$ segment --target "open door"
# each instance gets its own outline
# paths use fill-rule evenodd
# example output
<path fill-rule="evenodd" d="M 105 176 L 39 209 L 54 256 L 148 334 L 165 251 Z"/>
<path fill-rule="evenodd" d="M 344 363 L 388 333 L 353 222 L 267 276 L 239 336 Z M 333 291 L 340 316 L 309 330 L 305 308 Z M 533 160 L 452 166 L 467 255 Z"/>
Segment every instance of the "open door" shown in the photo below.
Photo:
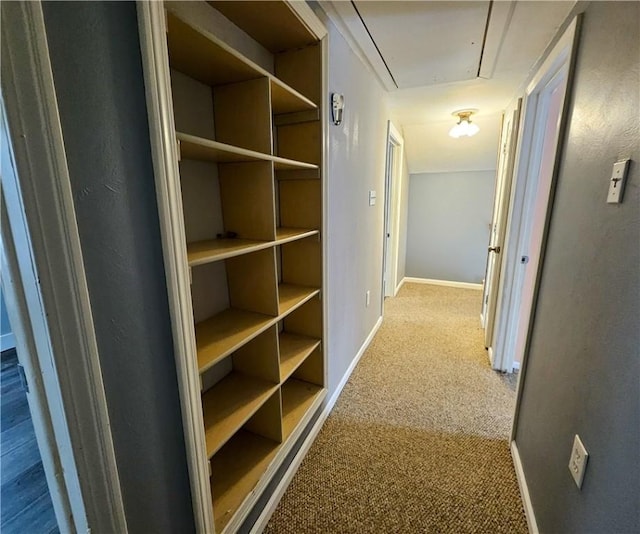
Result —
<path fill-rule="evenodd" d="M 574 19 L 532 79 L 525 92 L 522 126 L 515 166 L 512 200 L 507 226 L 506 244 L 497 307 L 495 330 L 492 341 L 493 357 L 492 368 L 511 373 L 515 362 L 525 369 L 526 346 L 538 283 L 540 261 L 543 251 L 558 165 L 558 153 L 566 120 L 565 109 L 570 93 L 572 68 L 578 24 L 578 19 Z"/>
<path fill-rule="evenodd" d="M 403 139 L 400 133 L 394 126 L 392 122 L 388 120 L 386 165 L 385 174 L 384 236 L 383 245 L 384 249 L 383 256 L 383 298 L 396 295 L 398 283 L 397 279 L 399 243 L 400 209 L 400 197 L 403 162 Z"/>
<path fill-rule="evenodd" d="M 484 329 L 485 347 L 489 349 L 489 356 L 492 360 L 492 344 L 499 283 L 502 265 L 507 219 L 511 193 L 520 114 L 522 99 L 517 99 L 514 106 L 505 112 L 500 143 L 500 151 L 496 176 L 496 187 L 486 267 L 484 290 L 482 304 L 481 322 Z"/>

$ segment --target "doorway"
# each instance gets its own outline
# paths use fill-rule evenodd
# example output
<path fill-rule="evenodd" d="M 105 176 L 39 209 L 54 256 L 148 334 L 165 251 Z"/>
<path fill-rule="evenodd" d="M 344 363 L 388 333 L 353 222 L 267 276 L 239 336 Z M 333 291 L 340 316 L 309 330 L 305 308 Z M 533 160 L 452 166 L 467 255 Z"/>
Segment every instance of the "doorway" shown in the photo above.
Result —
<path fill-rule="evenodd" d="M 485 347 L 488 351 L 490 363 L 494 365 L 493 350 L 492 346 L 500 275 L 502 271 L 507 220 L 518 136 L 518 130 L 522 99 L 518 98 L 504 113 L 499 149 L 498 166 L 496 173 L 496 183 L 494 203 L 487 256 L 486 270 L 482 301 L 481 324 L 484 330 Z"/>
<path fill-rule="evenodd" d="M 72 196 L 41 2 L 4 3 L 0 5 L 2 16 L 0 127 L 2 158 L 0 201 L 0 254 L 3 291 L 9 305 L 9 317 L 15 336 L 18 358 L 28 385 L 28 405 L 58 528 L 62 533 L 95 531 L 127 533 L 127 529 L 110 427 Z"/>
<path fill-rule="evenodd" d="M 388 122 L 387 135 L 385 179 L 384 214 L 383 259 L 383 298 L 396 295 L 398 288 L 398 266 L 401 193 L 401 186 L 403 167 L 404 142 L 400 133 L 390 120 Z"/>
<path fill-rule="evenodd" d="M 40 422 L 33 419 L 28 400 L 29 391 L 24 373 L 25 366 L 16 349 L 13 332 L 9 319 L 4 294 L 0 292 L 0 327 L 2 331 L 2 350 L 0 354 L 1 365 L 0 370 L 0 403 L 2 407 L 2 426 L 0 432 L 0 444 L 2 469 L 0 487 L 2 505 L 0 515 L 0 530 L 5 534 L 20 534 L 26 532 L 36 532 L 46 534 L 53 534 L 59 532 L 58 526 L 38 444 L 34 424 Z"/>
<path fill-rule="evenodd" d="M 533 78 L 526 90 L 521 125 L 521 139 L 517 146 L 515 181 L 512 192 L 505 244 L 503 271 L 499 284 L 495 330 L 492 341 L 493 368 L 511 373 L 515 362 L 524 367 L 527 339 L 534 305 L 540 265 L 552 199 L 558 159 L 558 150 L 564 123 L 564 112 L 568 94 L 578 19 L 574 19 Z"/>

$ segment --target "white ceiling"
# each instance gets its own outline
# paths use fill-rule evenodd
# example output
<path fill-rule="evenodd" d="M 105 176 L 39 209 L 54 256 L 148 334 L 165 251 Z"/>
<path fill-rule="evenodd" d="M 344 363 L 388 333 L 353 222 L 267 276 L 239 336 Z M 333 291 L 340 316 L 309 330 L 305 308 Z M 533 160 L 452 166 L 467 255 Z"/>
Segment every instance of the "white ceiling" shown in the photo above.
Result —
<path fill-rule="evenodd" d="M 353 3 L 372 36 L 398 87 L 405 88 L 472 79 L 477 76 L 490 1 L 422 2 L 411 1 L 377 2 L 358 0 Z"/>
<path fill-rule="evenodd" d="M 521 95 L 532 70 L 574 6 L 576 1 L 494 1 L 487 21 L 489 2 L 375 1 L 357 0 L 353 3 L 338 1 L 320 3 L 358 55 L 365 60 L 388 92 L 388 102 L 394 122 L 403 131 L 410 173 L 459 171 L 495 169 L 501 111 L 515 98 Z M 475 137 L 455 140 L 448 137 L 448 131 L 455 121 L 450 113 L 462 108 L 477 108 L 480 112 L 472 118 L 482 129 Z M 482 56 L 481 49 L 486 27 L 486 36 Z"/>

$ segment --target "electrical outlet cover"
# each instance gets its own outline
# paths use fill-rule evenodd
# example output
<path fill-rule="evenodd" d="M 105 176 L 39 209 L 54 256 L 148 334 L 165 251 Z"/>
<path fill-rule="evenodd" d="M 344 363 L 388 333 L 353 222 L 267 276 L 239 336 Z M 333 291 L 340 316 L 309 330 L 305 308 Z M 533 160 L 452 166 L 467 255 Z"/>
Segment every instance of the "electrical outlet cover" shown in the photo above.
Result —
<path fill-rule="evenodd" d="M 587 462 L 589 455 L 578 435 L 575 435 L 569 463 L 569 469 L 574 480 L 578 488 L 580 489 L 582 485 L 584 477 Z"/>

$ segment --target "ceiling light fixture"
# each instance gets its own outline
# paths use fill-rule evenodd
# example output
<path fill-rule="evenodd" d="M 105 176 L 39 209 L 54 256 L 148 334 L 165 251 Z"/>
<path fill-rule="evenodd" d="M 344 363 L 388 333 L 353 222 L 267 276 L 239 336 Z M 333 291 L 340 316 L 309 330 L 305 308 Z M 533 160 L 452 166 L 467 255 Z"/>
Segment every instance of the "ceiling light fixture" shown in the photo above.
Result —
<path fill-rule="evenodd" d="M 459 110 L 452 113 L 452 115 L 458 117 L 459 119 L 456 125 L 450 130 L 449 135 L 454 138 L 468 136 L 470 137 L 478 133 L 479 128 L 476 124 L 471 122 L 470 118 L 472 114 L 477 113 L 478 109 L 467 109 L 463 110 Z"/>

